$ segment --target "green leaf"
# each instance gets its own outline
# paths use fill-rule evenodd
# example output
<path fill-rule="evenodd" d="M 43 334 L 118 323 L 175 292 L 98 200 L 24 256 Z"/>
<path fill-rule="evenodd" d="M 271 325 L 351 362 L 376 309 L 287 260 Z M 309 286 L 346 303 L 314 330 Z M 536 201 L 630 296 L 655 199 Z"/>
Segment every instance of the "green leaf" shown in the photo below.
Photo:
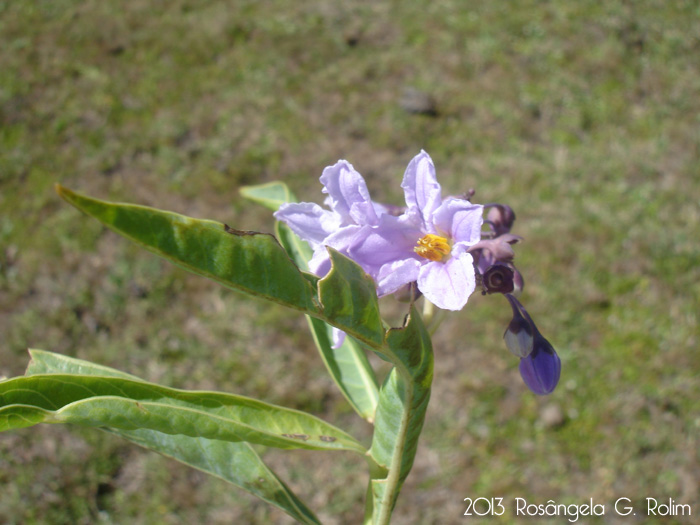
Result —
<path fill-rule="evenodd" d="M 67 374 L 40 374 L 15 378 L 0 382 L 0 431 L 26 427 L 42 422 L 51 423 L 70 423 L 93 427 L 105 427 L 128 431 L 142 428 L 165 433 L 235 442 L 242 441 L 284 449 L 345 450 L 365 454 L 365 448 L 346 433 L 312 415 L 236 395 L 211 392 L 176 390 L 138 380 L 115 377 L 104 377 Z"/>
<path fill-rule="evenodd" d="M 137 205 L 107 202 L 82 195 L 57 185 L 56 189 L 61 197 L 85 213 L 97 219 L 116 232 L 140 244 L 149 250 L 192 272 L 208 277 L 234 290 L 267 299 L 304 312 L 340 328 L 364 343 L 376 347 L 383 342 L 384 332 L 379 313 L 374 283 L 357 264 L 330 249 L 333 267 L 322 283 L 315 275 L 301 272 L 274 237 L 263 233 L 238 231 L 215 221 L 196 219 L 174 213 Z"/>
<path fill-rule="evenodd" d="M 370 454 L 377 464 L 389 470 L 387 478 L 375 478 L 371 482 L 375 523 L 387 523 L 403 483 L 412 467 L 430 396 L 430 390 L 433 374 L 433 356 L 430 338 L 417 312 L 412 308 L 408 323 L 402 328 L 389 330 L 386 340 L 386 354 L 396 365 L 382 385 L 376 417 L 375 428 Z"/>
<path fill-rule="evenodd" d="M 262 461 L 258 455 L 248 443 L 234 443 L 202 438 L 195 438 L 179 435 L 173 436 L 150 430 L 139 429 L 131 431 L 109 431 L 145 448 L 156 451 L 192 467 L 231 483 L 276 506 L 300 522 L 307 524 L 321 524 L 314 514 Z"/>
<path fill-rule="evenodd" d="M 118 233 L 140 244 L 149 250 L 192 272 L 205 276 L 237 291 L 271 300 L 292 308 L 310 313 L 317 313 L 316 292 L 313 284 L 315 277 L 305 278 L 274 237 L 268 234 L 234 230 L 219 222 L 195 219 L 174 213 L 137 205 L 113 203 L 84 196 L 57 185 L 58 194 L 77 208 L 100 221 Z"/>
<path fill-rule="evenodd" d="M 281 204 L 289 202 L 297 202 L 297 199 L 289 189 L 286 184 L 278 181 L 268 183 L 259 185 L 242 187 L 240 190 L 241 195 L 269 209 L 274 211 L 278 210 Z"/>
<path fill-rule="evenodd" d="M 42 374 L 64 374 L 87 375 L 109 377 L 116 377 L 138 381 L 142 381 L 140 378 L 119 370 L 90 362 L 51 352 L 35 349 L 28 349 L 31 359 L 25 373 L 26 376 Z"/>
<path fill-rule="evenodd" d="M 353 408 L 359 415 L 368 421 L 373 422 L 378 400 L 378 386 L 376 377 L 364 351 L 356 341 L 350 337 L 346 337 L 341 347 L 336 349 L 332 348 L 332 330 L 330 326 L 322 321 L 307 315 L 307 319 L 313 337 L 322 359 L 334 381 Z M 311 257 L 311 251 L 307 243 L 298 238 L 284 223 L 276 222 L 276 233 L 284 247 L 298 266 L 303 269 L 307 270 L 307 262 Z"/>
<path fill-rule="evenodd" d="M 355 340 L 350 337 L 346 337 L 342 345 L 336 349 L 332 349 L 332 342 L 331 327 L 320 320 L 307 316 L 311 332 L 322 359 L 332 377 L 350 404 L 361 417 L 370 422 L 374 420 L 379 394 L 375 375 L 364 351 Z"/>
<path fill-rule="evenodd" d="M 248 443 L 234 443 L 202 438 L 195 438 L 179 435 L 174 436 L 145 429 L 139 429 L 131 431 L 109 431 L 145 448 L 156 451 L 192 467 L 231 483 L 276 506 L 300 522 L 308 524 L 321 524 L 314 514 L 264 463 Z"/>
<path fill-rule="evenodd" d="M 333 321 L 333 325 L 344 330 L 372 347 L 381 347 L 384 341 L 385 331 L 380 315 L 375 282 L 364 272 L 361 267 L 347 257 L 330 248 L 328 248 L 332 267 L 329 273 L 319 281 L 318 286 L 319 294 L 324 314 Z"/>
<path fill-rule="evenodd" d="M 247 491 L 284 511 L 301 523 L 316 524 L 320 523 L 313 513 L 265 464 L 249 444 L 169 434 L 147 429 L 119 430 L 104 429 L 145 448 L 158 452 L 199 470 L 219 478 Z M 66 373 L 88 375 L 120 377 L 127 379 L 139 379 L 121 371 L 54 353 L 37 350 L 30 350 L 31 359 L 26 375 L 52 373 Z"/>

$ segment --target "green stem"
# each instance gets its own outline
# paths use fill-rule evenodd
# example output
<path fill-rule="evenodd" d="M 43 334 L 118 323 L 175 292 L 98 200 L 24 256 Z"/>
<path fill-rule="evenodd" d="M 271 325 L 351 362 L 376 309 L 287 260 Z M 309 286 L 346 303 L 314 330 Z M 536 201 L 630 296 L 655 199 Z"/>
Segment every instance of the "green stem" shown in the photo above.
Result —
<path fill-rule="evenodd" d="M 426 299 L 424 299 L 423 310 L 422 317 L 425 324 L 428 325 L 431 323 L 433 316 L 435 312 L 435 305 Z"/>

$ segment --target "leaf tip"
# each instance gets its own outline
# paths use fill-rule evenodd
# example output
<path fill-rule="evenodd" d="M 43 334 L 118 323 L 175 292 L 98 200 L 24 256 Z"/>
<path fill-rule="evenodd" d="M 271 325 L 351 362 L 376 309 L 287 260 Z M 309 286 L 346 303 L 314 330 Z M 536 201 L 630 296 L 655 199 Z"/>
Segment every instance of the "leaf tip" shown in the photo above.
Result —
<path fill-rule="evenodd" d="M 29 370 L 33 367 L 35 359 L 35 355 L 34 355 L 37 350 L 30 348 L 27 349 L 30 357 L 25 373 L 25 375 L 28 375 Z M 3 379 L 1 378 L 0 378 L 1 381 Z"/>
<path fill-rule="evenodd" d="M 69 189 L 63 186 L 59 183 L 55 183 L 54 189 L 59 196 L 68 202 L 72 202 L 75 193 Z"/>
<path fill-rule="evenodd" d="M 245 198 L 251 198 L 253 194 L 253 190 L 256 186 L 241 186 L 239 189 L 239 194 Z"/>

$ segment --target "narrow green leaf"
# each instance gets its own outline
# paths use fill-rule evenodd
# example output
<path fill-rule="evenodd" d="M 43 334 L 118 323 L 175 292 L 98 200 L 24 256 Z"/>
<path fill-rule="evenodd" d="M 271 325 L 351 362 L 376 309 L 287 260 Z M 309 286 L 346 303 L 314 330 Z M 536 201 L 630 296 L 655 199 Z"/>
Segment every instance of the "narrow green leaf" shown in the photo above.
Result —
<path fill-rule="evenodd" d="M 268 183 L 259 185 L 242 187 L 240 190 L 241 195 L 248 199 L 260 204 L 269 209 L 275 211 L 279 208 L 281 204 L 288 202 L 296 202 L 297 200 L 293 193 L 289 189 L 286 184 L 278 181 Z"/>
<path fill-rule="evenodd" d="M 26 376 L 42 374 L 66 374 L 85 375 L 109 377 L 116 377 L 138 381 L 142 381 L 142 379 L 122 371 L 94 363 L 56 353 L 46 351 L 37 349 L 28 349 L 31 359 L 25 373 Z"/>
<path fill-rule="evenodd" d="M 172 389 L 146 382 L 116 377 L 104 377 L 63 374 L 41 374 L 15 378 L 0 382 L 0 431 L 29 426 L 42 422 L 51 423 L 71 423 L 95 427 L 107 427 L 128 431 L 143 428 L 165 433 L 236 442 L 242 441 L 284 449 L 346 450 L 364 454 L 365 450 L 358 442 L 346 433 L 312 415 L 236 395 L 211 392 L 187 391 Z"/>
<path fill-rule="evenodd" d="M 369 421 L 373 422 L 378 400 L 378 383 L 374 372 L 368 360 L 365 352 L 355 340 L 347 336 L 342 346 L 336 349 L 332 348 L 332 330 L 330 326 L 322 321 L 307 315 L 307 319 L 313 337 L 322 359 L 334 381 L 353 408 L 360 416 Z M 282 244 L 297 265 L 305 271 L 307 267 L 307 262 L 311 257 L 311 251 L 307 243 L 303 241 L 297 236 L 283 223 L 276 222 L 276 233 Z"/>
<path fill-rule="evenodd" d="M 320 523 L 313 513 L 265 464 L 249 444 L 242 442 L 238 443 L 179 435 L 171 435 L 147 429 L 136 429 L 132 431 L 104 429 L 145 448 L 155 451 L 211 475 L 219 478 L 247 491 L 284 511 L 301 523 L 316 524 Z M 66 373 L 86 375 L 120 377 L 127 379 L 139 379 L 121 371 L 54 353 L 34 349 L 29 351 L 32 357 L 26 375 L 48 373 Z"/>
<path fill-rule="evenodd" d="M 77 208 L 100 221 L 118 233 L 140 244 L 149 250 L 192 272 L 208 277 L 232 289 L 255 296 L 259 296 L 295 309 L 311 313 L 317 313 L 316 292 L 312 283 L 314 279 L 305 278 L 274 237 L 268 234 L 235 230 L 215 221 L 195 219 L 174 213 L 136 205 L 108 202 L 84 196 L 57 185 L 59 195 Z"/>
<path fill-rule="evenodd" d="M 300 522 L 307 524 L 321 524 L 314 514 L 262 461 L 258 455 L 248 443 L 234 443 L 202 438 L 195 438 L 179 435 L 171 435 L 144 429 L 138 429 L 131 431 L 109 431 L 145 448 L 156 451 L 199 470 L 229 482 L 276 506 Z"/>
<path fill-rule="evenodd" d="M 87 214 L 99 220 L 108 227 L 159 255 L 190 271 L 210 278 L 232 289 L 267 299 L 304 312 L 340 328 L 364 343 L 376 348 L 383 343 L 384 332 L 379 313 L 374 283 L 359 266 L 345 257 L 330 250 L 333 267 L 322 283 L 312 274 L 301 272 L 274 237 L 268 234 L 239 231 L 214 221 L 195 219 L 174 213 L 136 205 L 106 202 L 79 194 L 57 185 L 56 190 L 62 198 Z M 320 306 L 316 288 L 317 282 L 319 287 Z"/>
<path fill-rule="evenodd" d="M 332 339 L 330 326 L 320 320 L 307 316 L 311 332 L 322 359 L 332 377 L 350 404 L 361 417 L 370 422 L 374 421 L 375 413 L 379 396 L 378 387 L 374 373 L 364 351 L 355 340 L 350 337 L 346 337 L 342 345 L 336 349 L 332 349 Z"/>

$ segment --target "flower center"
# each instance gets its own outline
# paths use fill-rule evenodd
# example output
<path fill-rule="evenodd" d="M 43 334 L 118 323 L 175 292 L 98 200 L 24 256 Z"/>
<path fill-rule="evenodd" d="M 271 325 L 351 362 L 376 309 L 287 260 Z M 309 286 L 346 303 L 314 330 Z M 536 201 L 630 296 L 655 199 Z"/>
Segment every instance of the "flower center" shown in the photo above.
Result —
<path fill-rule="evenodd" d="M 434 261 L 442 261 L 451 251 L 451 247 L 447 239 L 433 234 L 427 234 L 419 239 L 416 246 L 414 248 L 415 253 L 424 258 Z"/>

